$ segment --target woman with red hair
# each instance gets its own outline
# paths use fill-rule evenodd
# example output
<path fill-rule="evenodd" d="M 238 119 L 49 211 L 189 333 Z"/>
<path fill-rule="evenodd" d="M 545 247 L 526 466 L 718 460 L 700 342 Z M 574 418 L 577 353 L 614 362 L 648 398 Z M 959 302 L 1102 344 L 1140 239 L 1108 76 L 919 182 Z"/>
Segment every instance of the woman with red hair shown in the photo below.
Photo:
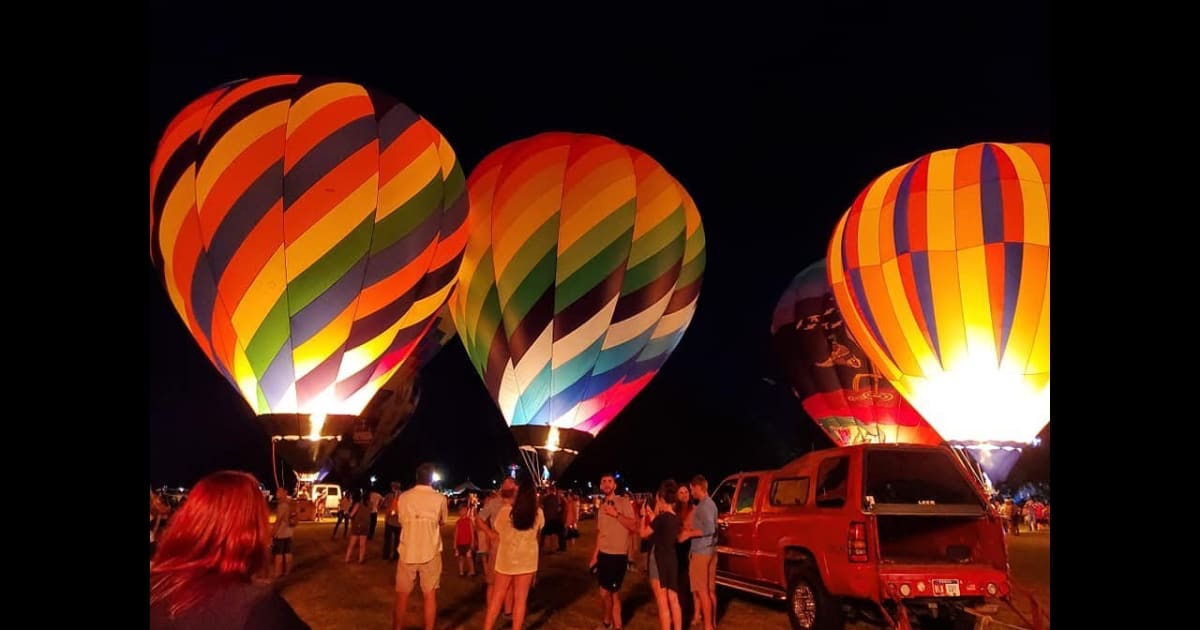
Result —
<path fill-rule="evenodd" d="M 309 626 L 300 619 L 288 603 L 268 584 L 255 584 L 252 579 L 268 570 L 270 537 L 268 510 L 255 478 L 249 474 L 222 470 L 207 476 L 198 483 L 161 537 L 150 567 L 150 625 L 152 629 L 249 628 L 267 630 L 308 630 Z"/>

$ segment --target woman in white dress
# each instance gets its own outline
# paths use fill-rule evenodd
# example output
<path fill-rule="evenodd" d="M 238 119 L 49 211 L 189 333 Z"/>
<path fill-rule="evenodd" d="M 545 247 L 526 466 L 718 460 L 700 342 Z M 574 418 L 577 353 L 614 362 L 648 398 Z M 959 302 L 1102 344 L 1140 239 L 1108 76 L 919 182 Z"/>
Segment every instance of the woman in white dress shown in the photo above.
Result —
<path fill-rule="evenodd" d="M 491 589 L 493 596 L 488 602 L 485 624 L 485 630 L 493 630 L 503 602 L 503 597 L 511 585 L 514 595 L 512 630 L 522 630 L 525 619 L 528 593 L 538 567 L 540 529 L 544 526 L 544 514 L 537 504 L 536 492 L 531 478 L 523 475 L 512 506 L 501 507 L 494 520 L 494 527 L 499 534 L 498 548 L 491 550 L 495 555 L 495 588 Z"/>

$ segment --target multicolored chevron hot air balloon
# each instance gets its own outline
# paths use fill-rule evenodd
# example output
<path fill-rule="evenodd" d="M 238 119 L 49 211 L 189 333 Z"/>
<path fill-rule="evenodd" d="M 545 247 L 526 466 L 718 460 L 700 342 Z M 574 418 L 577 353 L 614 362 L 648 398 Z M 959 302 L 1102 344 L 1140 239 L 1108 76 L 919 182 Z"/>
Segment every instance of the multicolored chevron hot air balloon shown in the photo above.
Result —
<path fill-rule="evenodd" d="M 1050 241 L 1049 224 L 1050 150 L 1047 145 L 987 143 L 933 153 L 881 175 L 861 193 L 835 229 L 828 256 L 830 279 L 848 326 L 880 371 L 947 440 L 969 449 L 993 481 L 1003 481 L 1023 445 L 1032 441 L 1049 420 L 1050 376 Z"/>
<path fill-rule="evenodd" d="M 775 308 L 771 327 L 773 351 L 787 379 L 807 412 L 836 444 L 843 446 L 865 443 L 908 443 L 938 445 L 943 442 L 940 436 L 876 370 L 845 326 L 828 282 L 825 261 L 820 260 L 800 272 L 786 289 Z"/>
<path fill-rule="evenodd" d="M 545 133 L 506 145 L 485 158 L 468 179 L 471 234 L 450 306 L 455 326 L 474 365 L 512 430 L 529 466 L 542 476 L 559 476 L 576 455 L 649 382 L 679 342 L 695 310 L 705 258 L 704 233 L 696 207 L 683 187 L 648 155 L 601 136 L 568 133 Z"/>
<path fill-rule="evenodd" d="M 453 287 L 466 239 L 467 200 L 462 170 L 450 145 L 430 123 L 391 97 L 356 84 L 289 74 L 227 83 L 186 106 L 166 128 L 151 167 L 151 255 L 174 306 L 202 350 L 283 443 L 298 468 L 314 466 L 319 436 L 338 436 L 418 345 Z"/>

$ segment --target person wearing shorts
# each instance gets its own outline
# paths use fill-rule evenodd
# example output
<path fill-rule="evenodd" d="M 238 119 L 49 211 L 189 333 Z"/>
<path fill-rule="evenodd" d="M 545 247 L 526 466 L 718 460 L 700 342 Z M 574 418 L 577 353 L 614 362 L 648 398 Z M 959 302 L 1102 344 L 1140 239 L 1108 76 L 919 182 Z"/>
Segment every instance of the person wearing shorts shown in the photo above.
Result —
<path fill-rule="evenodd" d="M 275 577 L 281 577 L 287 575 L 291 569 L 293 564 L 292 538 L 294 533 L 294 526 L 295 518 L 293 513 L 296 507 L 290 499 L 285 488 L 281 487 L 277 489 L 277 505 L 276 518 L 272 532 L 272 551 Z"/>
<path fill-rule="evenodd" d="M 426 462 L 417 468 L 417 485 L 400 495 L 397 500 L 397 510 L 401 524 L 396 581 L 397 596 L 394 605 L 393 627 L 402 628 L 410 594 L 419 581 L 423 595 L 424 627 L 428 630 L 433 630 L 436 623 L 437 604 L 436 591 L 440 585 L 440 578 L 442 570 L 442 541 L 440 530 L 441 525 L 448 520 L 447 498 L 432 488 L 434 466 Z"/>
<path fill-rule="evenodd" d="M 715 630 L 716 600 L 716 545 L 718 508 L 708 493 L 708 482 L 703 476 L 698 475 L 691 480 L 691 493 L 697 503 L 692 513 L 692 525 L 697 535 L 692 538 L 689 559 L 689 579 L 697 611 L 702 616 L 705 630 Z"/>
<path fill-rule="evenodd" d="M 475 531 L 469 505 L 464 505 L 460 508 L 459 517 L 455 529 L 455 553 L 458 563 L 459 576 L 475 576 L 475 570 L 473 552 Z"/>
<path fill-rule="evenodd" d="M 628 497 L 615 495 L 616 483 L 614 475 L 604 475 L 600 481 L 600 488 L 604 496 L 600 510 L 597 515 L 597 543 L 590 564 L 599 586 L 603 612 L 603 628 L 621 629 L 623 624 L 619 592 L 623 583 L 628 563 L 627 553 L 632 534 L 639 525 Z"/>

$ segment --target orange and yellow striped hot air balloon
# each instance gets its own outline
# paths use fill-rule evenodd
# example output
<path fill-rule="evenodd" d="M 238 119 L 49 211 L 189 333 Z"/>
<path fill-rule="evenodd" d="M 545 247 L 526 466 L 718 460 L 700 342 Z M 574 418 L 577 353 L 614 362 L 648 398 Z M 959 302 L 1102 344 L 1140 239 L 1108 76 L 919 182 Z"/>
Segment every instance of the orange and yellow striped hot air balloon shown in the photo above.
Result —
<path fill-rule="evenodd" d="M 993 481 L 1003 481 L 1024 446 L 1050 421 L 1050 239 L 1049 226 L 1050 150 L 1048 145 L 986 143 L 932 153 L 881 175 L 863 191 L 837 225 L 828 252 L 830 281 L 847 325 L 879 370 L 948 442 L 968 448 Z"/>
<path fill-rule="evenodd" d="M 187 105 L 166 128 L 151 166 L 151 255 L 172 303 L 199 346 L 277 438 L 286 436 L 292 446 L 335 434 L 364 407 L 418 345 L 452 290 L 466 240 L 467 199 L 463 172 L 449 143 L 429 122 L 393 98 L 357 84 L 292 75 L 277 75 L 225 84 Z"/>

